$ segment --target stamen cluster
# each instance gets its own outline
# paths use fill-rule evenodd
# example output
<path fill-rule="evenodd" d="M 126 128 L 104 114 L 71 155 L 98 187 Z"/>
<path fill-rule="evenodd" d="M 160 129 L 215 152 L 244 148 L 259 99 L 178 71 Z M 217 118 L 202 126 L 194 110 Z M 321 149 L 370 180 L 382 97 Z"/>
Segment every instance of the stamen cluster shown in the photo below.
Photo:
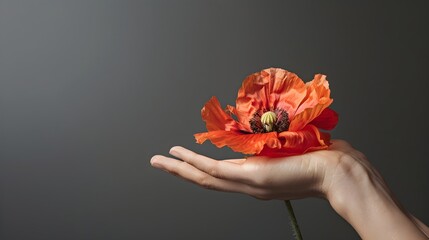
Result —
<path fill-rule="evenodd" d="M 249 122 L 253 133 L 263 133 L 270 132 L 274 131 L 279 132 L 287 131 L 289 127 L 290 123 L 288 113 L 282 109 L 277 108 L 273 111 L 268 111 L 264 110 L 256 112 Z"/>

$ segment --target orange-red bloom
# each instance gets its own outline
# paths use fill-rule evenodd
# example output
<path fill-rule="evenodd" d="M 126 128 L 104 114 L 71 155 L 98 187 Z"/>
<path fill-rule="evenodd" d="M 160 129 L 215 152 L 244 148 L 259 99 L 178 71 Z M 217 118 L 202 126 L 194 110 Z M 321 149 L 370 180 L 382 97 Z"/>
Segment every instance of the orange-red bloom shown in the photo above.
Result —
<path fill-rule="evenodd" d="M 218 147 L 229 146 L 233 151 L 249 154 L 277 157 L 295 155 L 315 150 L 326 149 L 330 143 L 330 134 L 319 131 L 319 129 L 332 130 L 338 122 L 338 114 L 328 107 L 333 101 L 330 97 L 329 85 L 325 75 L 317 74 L 312 81 L 305 83 L 295 74 L 279 68 L 270 68 L 248 76 L 243 82 L 238 94 L 235 107 L 229 105 L 223 111 L 217 98 L 213 97 L 207 102 L 201 111 L 202 118 L 206 123 L 207 132 L 195 134 L 197 143 L 202 143 L 208 139 Z M 232 116 L 236 115 L 236 121 Z"/>

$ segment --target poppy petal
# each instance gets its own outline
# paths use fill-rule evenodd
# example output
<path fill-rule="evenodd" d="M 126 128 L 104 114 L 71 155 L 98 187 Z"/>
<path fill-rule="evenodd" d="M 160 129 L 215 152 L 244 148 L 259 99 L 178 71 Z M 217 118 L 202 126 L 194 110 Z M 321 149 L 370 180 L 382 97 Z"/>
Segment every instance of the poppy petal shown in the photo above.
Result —
<path fill-rule="evenodd" d="M 271 78 L 272 82 L 270 82 L 269 87 L 270 98 L 269 100 L 271 108 L 279 108 L 288 112 L 289 118 L 293 118 L 294 114 L 302 101 L 306 96 L 307 92 L 307 88 L 302 79 L 299 78 L 296 74 L 280 69 L 269 69 L 271 72 Z"/>
<path fill-rule="evenodd" d="M 312 81 L 307 83 L 307 95 L 297 110 L 295 117 L 292 119 L 289 130 L 296 131 L 301 129 L 321 114 L 323 110 L 327 108 L 333 101 L 330 97 L 329 85 L 326 79 L 326 76 L 318 73 Z"/>
<path fill-rule="evenodd" d="M 291 118 L 307 94 L 307 87 L 301 79 L 295 74 L 279 68 L 269 68 L 253 74 L 247 77 L 239 90 L 235 110 L 239 121 L 243 124 L 248 125 L 250 120 L 254 115 L 258 111 L 274 110 L 276 108 L 280 108 L 288 113 L 290 118 Z"/>
<path fill-rule="evenodd" d="M 321 103 L 312 108 L 308 108 L 299 114 L 295 116 L 295 118 L 291 121 L 289 129 L 291 131 L 297 131 L 302 129 L 314 119 L 320 115 L 322 111 L 328 107 L 332 102 L 332 100 L 328 99 L 324 99 L 326 100 L 321 101 Z"/>
<path fill-rule="evenodd" d="M 239 130 L 244 131 L 242 132 L 252 133 L 252 131 L 249 125 L 250 124 L 243 124 L 240 122 L 235 121 Z M 233 115 L 238 116 L 236 108 L 230 105 L 227 105 L 225 112 L 229 114 L 231 116 Z"/>
<path fill-rule="evenodd" d="M 330 96 L 329 82 L 326 80 L 326 76 L 321 74 L 316 74 L 313 80 L 309 82 L 306 83 L 307 87 L 307 95 L 298 108 L 296 114 L 298 114 L 308 108 L 311 108 L 317 105 L 322 98 L 329 98 Z"/>
<path fill-rule="evenodd" d="M 237 112 L 235 107 L 230 105 L 227 105 L 226 110 L 226 112 L 232 114 L 237 115 Z"/>
<path fill-rule="evenodd" d="M 236 101 L 236 106 L 235 110 L 237 114 L 238 121 L 245 125 L 250 129 L 250 125 L 249 122 L 256 112 L 262 109 L 266 109 L 267 101 L 264 90 L 264 85 L 267 83 L 268 79 L 262 78 L 259 76 L 259 72 L 254 74 L 250 75 L 244 80 L 240 89 L 239 89 Z"/>
<path fill-rule="evenodd" d="M 311 125 L 307 125 L 304 129 L 295 132 L 287 131 L 283 132 L 279 134 L 280 141 L 284 143 L 282 147 L 276 149 L 270 148 L 266 146 L 259 154 L 260 155 L 272 157 L 280 157 L 296 155 L 302 154 L 308 152 L 318 150 L 325 149 L 329 146 L 330 134 L 321 132 L 315 126 Z"/>
<path fill-rule="evenodd" d="M 237 124 L 234 119 L 223 110 L 220 106 L 220 104 L 218 100 L 214 95 L 205 105 L 202 109 L 201 112 L 202 119 L 206 122 L 206 127 L 208 131 L 223 130 L 236 130 L 238 129 Z"/>
<path fill-rule="evenodd" d="M 230 147 L 233 151 L 238 152 L 245 154 L 257 154 L 266 146 L 273 149 L 277 148 L 281 148 L 281 144 L 277 136 L 277 132 L 264 133 L 258 134 L 244 134 L 240 132 L 236 131 L 227 131 L 220 130 L 216 131 L 212 131 L 203 133 L 199 133 L 194 135 L 197 142 L 201 144 L 207 140 L 209 140 L 215 145 L 220 148 L 226 146 Z"/>
<path fill-rule="evenodd" d="M 331 130 L 334 129 L 338 122 L 338 115 L 335 111 L 330 108 L 325 108 L 327 109 L 324 109 L 318 117 L 317 117 L 311 122 L 309 123 L 319 128 L 327 130 Z"/>
<path fill-rule="evenodd" d="M 281 133 L 279 133 L 279 138 L 283 138 L 285 139 L 285 143 L 283 145 L 284 148 L 306 148 L 312 146 L 323 145 L 327 145 L 327 142 L 321 137 L 320 132 L 316 126 L 308 124 L 310 125 L 305 126 L 302 130 L 294 132 L 290 131 L 286 131 Z"/>

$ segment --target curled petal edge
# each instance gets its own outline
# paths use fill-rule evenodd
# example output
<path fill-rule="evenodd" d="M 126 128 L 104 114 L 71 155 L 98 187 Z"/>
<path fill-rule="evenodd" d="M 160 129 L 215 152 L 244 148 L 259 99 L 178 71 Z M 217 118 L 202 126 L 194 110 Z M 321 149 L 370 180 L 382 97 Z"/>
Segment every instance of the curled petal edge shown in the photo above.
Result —
<path fill-rule="evenodd" d="M 208 131 L 225 130 L 237 130 L 238 128 L 237 122 L 228 114 L 222 109 L 218 100 L 214 95 L 204 106 L 201 111 L 202 118 L 206 123 L 206 127 Z"/>

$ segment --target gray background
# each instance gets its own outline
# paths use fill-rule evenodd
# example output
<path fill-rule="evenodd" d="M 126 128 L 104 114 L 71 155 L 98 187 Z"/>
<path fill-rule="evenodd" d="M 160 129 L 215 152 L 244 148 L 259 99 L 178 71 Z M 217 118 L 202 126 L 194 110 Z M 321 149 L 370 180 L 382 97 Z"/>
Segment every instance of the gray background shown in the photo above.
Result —
<path fill-rule="evenodd" d="M 192 133 L 205 131 L 199 110 L 212 95 L 218 96 L 222 105 L 233 104 L 241 81 L 249 74 L 268 67 L 281 67 L 294 72 L 307 81 L 316 73 L 327 73 L 335 101 L 332 107 L 340 113 L 340 122 L 333 132 L 333 137 L 346 139 L 365 154 L 381 172 L 405 207 L 424 222 L 429 223 L 428 98 L 428 77 L 429 49 L 427 0 L 404 3 L 361 1 L 294 1 L 22 1 L 12 0 L 0 2 L 0 239 L 291 239 L 286 210 L 281 201 L 260 201 L 245 195 L 207 191 L 149 166 L 150 157 L 155 154 L 166 154 L 171 146 L 181 145 L 218 159 L 241 156 L 227 149 L 217 149 L 210 144 L 195 145 Z M 359 239 L 353 229 L 334 212 L 326 201 L 317 199 L 293 201 L 305 239 Z"/>

